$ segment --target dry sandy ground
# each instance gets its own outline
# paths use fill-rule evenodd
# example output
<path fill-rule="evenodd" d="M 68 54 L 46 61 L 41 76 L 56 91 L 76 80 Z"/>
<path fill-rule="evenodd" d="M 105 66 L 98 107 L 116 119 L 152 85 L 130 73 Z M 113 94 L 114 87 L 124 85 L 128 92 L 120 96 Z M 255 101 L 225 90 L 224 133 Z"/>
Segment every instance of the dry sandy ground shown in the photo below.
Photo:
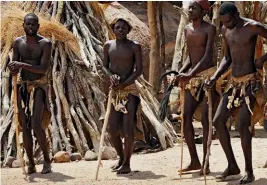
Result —
<path fill-rule="evenodd" d="M 129 175 L 117 176 L 115 172 L 111 172 L 109 168 L 115 161 L 103 161 L 103 166 L 100 170 L 98 182 L 94 180 L 96 165 L 96 161 L 90 162 L 84 161 L 68 163 L 58 164 L 53 163 L 53 173 L 44 175 L 39 173 L 41 171 L 42 165 L 37 165 L 37 171 L 39 172 L 28 177 L 28 183 L 27 181 L 23 179 L 22 170 L 19 168 L 5 168 L 1 169 L 1 185 L 17 185 L 30 184 L 34 185 L 38 184 L 47 185 L 57 184 L 72 185 L 83 185 L 88 184 L 93 185 L 118 185 L 122 184 L 133 185 L 146 185 L 150 184 L 157 185 L 171 185 L 175 184 L 184 185 L 204 185 L 204 179 L 195 172 L 188 174 L 184 174 L 180 179 L 178 172 L 180 161 L 180 145 L 178 144 L 173 148 L 157 153 L 132 155 L 132 171 Z M 267 133 L 261 128 L 260 130 L 256 130 L 256 136 L 253 140 L 253 162 L 256 179 L 252 184 L 255 185 L 267 185 L 267 169 L 262 168 L 267 159 Z M 241 175 L 230 177 L 228 181 L 222 182 L 216 182 L 214 176 L 222 172 L 225 168 L 227 164 L 226 158 L 218 140 L 214 140 L 212 144 L 210 160 L 211 160 L 211 169 L 212 173 L 207 177 L 207 181 L 208 185 L 232 185 L 236 184 Z M 232 144 L 237 161 L 241 170 L 242 175 L 244 172 L 244 160 L 239 138 L 232 138 Z M 188 164 L 189 160 L 189 154 L 186 144 L 184 150 L 184 165 Z M 197 148 L 200 158 L 202 158 L 202 145 L 197 145 Z M 237 133 L 231 133 L 232 137 Z"/>

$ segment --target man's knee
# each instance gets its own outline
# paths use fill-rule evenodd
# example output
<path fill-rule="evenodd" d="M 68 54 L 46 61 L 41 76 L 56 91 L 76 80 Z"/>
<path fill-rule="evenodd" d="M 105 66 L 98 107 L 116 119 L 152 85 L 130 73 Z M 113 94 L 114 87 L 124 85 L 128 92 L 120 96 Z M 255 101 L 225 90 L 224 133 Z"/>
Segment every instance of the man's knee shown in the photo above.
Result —
<path fill-rule="evenodd" d="M 132 138 L 133 140 L 134 136 L 134 129 L 132 128 L 127 128 L 129 129 L 124 129 L 124 135 L 125 139 L 131 139 Z"/>
<path fill-rule="evenodd" d="M 113 126 L 108 126 L 107 131 L 110 137 L 117 137 L 119 133 L 119 132 L 118 128 L 117 128 Z"/>
<path fill-rule="evenodd" d="M 213 124 L 216 129 L 220 128 L 224 126 L 226 124 L 225 119 L 222 115 L 216 115 L 213 119 Z"/>

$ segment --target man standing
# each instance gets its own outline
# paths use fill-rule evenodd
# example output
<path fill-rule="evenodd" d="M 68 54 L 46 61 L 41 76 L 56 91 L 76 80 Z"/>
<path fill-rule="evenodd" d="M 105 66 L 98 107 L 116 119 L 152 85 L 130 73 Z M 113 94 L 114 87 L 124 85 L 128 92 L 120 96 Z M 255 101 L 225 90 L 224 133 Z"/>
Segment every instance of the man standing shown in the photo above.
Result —
<path fill-rule="evenodd" d="M 221 179 L 225 179 L 227 176 L 239 174 L 240 170 L 234 156 L 230 141 L 230 136 L 226 126 L 226 123 L 231 114 L 231 109 L 239 109 L 238 121 L 240 126 L 241 143 L 245 159 L 245 175 L 240 179 L 239 184 L 244 184 L 252 182 L 255 178 L 253 173 L 252 162 L 252 152 L 251 143 L 253 131 L 253 125 L 251 125 L 251 117 L 253 108 L 256 100 L 255 95 L 258 88 L 256 77 L 256 68 L 262 68 L 263 64 L 267 59 L 267 54 L 258 59 L 254 63 L 254 57 L 257 39 L 258 35 L 267 38 L 267 28 L 262 24 L 253 20 L 244 18 L 239 16 L 239 12 L 234 4 L 230 2 L 224 2 L 220 8 L 220 19 L 223 25 L 223 30 L 222 32 L 225 43 L 224 48 L 225 52 L 225 56 L 216 72 L 206 84 L 209 87 L 215 84 L 216 80 L 231 66 L 232 70 L 232 78 L 229 86 L 223 95 L 213 120 L 219 139 L 228 161 L 228 166 L 224 172 L 215 178 Z"/>
<path fill-rule="evenodd" d="M 138 93 L 134 81 L 142 74 L 143 68 L 141 49 L 140 43 L 127 39 L 127 35 L 130 31 L 131 27 L 129 23 L 123 19 L 116 19 L 112 25 L 113 31 L 116 37 L 116 40 L 107 41 L 104 46 L 104 71 L 109 77 L 111 84 L 111 89 L 113 89 L 112 101 L 113 107 L 112 105 L 108 123 L 108 131 L 112 144 L 120 157 L 118 163 L 111 168 L 117 172 L 117 174 L 126 174 L 131 171 L 130 164 L 131 156 L 133 152 L 134 136 L 134 131 L 136 124 L 137 117 L 136 117 L 139 101 Z M 124 148 L 122 144 L 121 133 L 124 138 Z"/>
<path fill-rule="evenodd" d="M 191 158 L 191 163 L 183 171 L 188 171 L 201 169 L 200 174 L 201 176 L 203 172 L 204 163 L 207 151 L 207 143 L 209 126 L 208 115 L 208 110 L 209 108 L 207 102 L 208 101 L 203 88 L 205 79 L 213 74 L 215 71 L 213 59 L 213 47 L 216 30 L 215 26 L 203 20 L 204 17 L 209 9 L 209 2 L 206 0 L 197 0 L 195 1 L 191 1 L 189 5 L 189 9 L 188 13 L 190 22 L 185 28 L 185 36 L 189 52 L 189 56 L 180 70 L 176 78 L 179 83 L 185 85 L 185 90 L 184 123 L 184 134 L 186 142 L 188 146 Z M 194 138 L 194 130 L 192 122 L 193 120 L 193 115 L 200 104 L 201 104 L 201 114 L 202 116 L 201 121 L 203 128 L 203 161 L 201 166 L 197 153 Z M 212 96 L 213 106 L 218 98 L 215 88 L 211 90 Z M 205 173 L 210 173 L 209 165 Z"/>
<path fill-rule="evenodd" d="M 11 61 L 8 66 L 13 75 L 17 74 L 21 69 L 21 77 L 18 83 L 19 85 L 18 100 L 19 120 L 23 130 L 23 143 L 29 160 L 29 164 L 27 173 L 30 174 L 36 172 L 33 156 L 33 141 L 31 133 L 31 128 L 35 133 L 39 144 L 43 152 L 44 160 L 43 169 L 41 173 L 45 174 L 51 172 L 51 163 L 48 151 L 45 131 L 41 124 L 46 103 L 46 98 L 47 80 L 46 73 L 49 65 L 51 54 L 51 42 L 47 39 L 37 33 L 39 27 L 38 18 L 34 13 L 30 13 L 25 16 L 23 25 L 26 36 L 16 38 L 13 44 L 13 56 Z"/>

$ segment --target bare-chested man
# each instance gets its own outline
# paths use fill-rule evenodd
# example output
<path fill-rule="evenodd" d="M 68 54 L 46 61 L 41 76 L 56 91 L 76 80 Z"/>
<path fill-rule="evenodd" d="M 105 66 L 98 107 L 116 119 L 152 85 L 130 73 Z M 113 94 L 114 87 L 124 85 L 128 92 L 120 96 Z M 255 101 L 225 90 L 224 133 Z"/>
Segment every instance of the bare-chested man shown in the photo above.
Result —
<path fill-rule="evenodd" d="M 104 48 L 104 66 L 106 74 L 109 76 L 111 83 L 111 88 L 114 90 L 112 106 L 109 119 L 108 131 L 112 144 L 115 148 L 119 156 L 119 162 L 111 168 L 119 174 L 125 174 L 131 172 L 130 163 L 130 159 L 133 151 L 134 137 L 134 130 L 136 123 L 136 114 L 139 102 L 138 94 L 134 83 L 137 78 L 142 74 L 143 68 L 141 51 L 141 47 L 139 43 L 127 39 L 127 34 L 130 32 L 131 28 L 130 24 L 126 21 L 122 19 L 117 19 L 112 25 L 113 31 L 116 37 L 116 40 L 112 40 L 105 43 Z M 120 133 L 124 138 L 124 148 L 123 146 Z"/>
<path fill-rule="evenodd" d="M 48 84 L 45 82 L 47 69 L 49 65 L 51 54 L 51 42 L 42 36 L 37 34 L 39 27 L 38 18 L 35 14 L 31 13 L 25 16 L 23 25 L 26 36 L 18 37 L 13 44 L 13 56 L 11 61 L 8 66 L 13 75 L 18 73 L 21 69 L 21 78 L 19 84 L 18 100 L 19 116 L 19 120 L 23 129 L 23 143 L 29 160 L 29 164 L 27 173 L 30 174 L 36 172 L 33 156 L 33 141 L 31 133 L 31 129 L 33 129 L 43 153 L 44 159 L 44 163 L 42 173 L 47 173 L 51 172 L 51 164 L 48 151 L 45 132 L 41 125 L 46 101 L 46 93 L 45 86 Z"/>
<path fill-rule="evenodd" d="M 239 16 L 239 12 L 234 4 L 230 2 L 224 2 L 220 8 L 220 19 L 223 25 L 223 35 L 225 42 L 224 48 L 225 52 L 225 56 L 216 72 L 206 84 L 208 86 L 214 85 L 216 80 L 231 66 L 232 70 L 232 76 L 231 85 L 223 95 L 213 120 L 219 139 L 228 161 L 228 165 L 225 171 L 220 175 L 215 178 L 224 179 L 228 176 L 239 174 L 240 170 L 235 159 L 231 145 L 229 133 L 226 126 L 226 123 L 231 114 L 230 110 L 239 108 L 238 123 L 239 121 L 240 129 L 241 143 L 245 159 L 245 175 L 240 179 L 239 184 L 244 184 L 252 182 L 255 178 L 253 173 L 252 162 L 252 151 L 251 144 L 253 128 L 251 124 L 251 111 L 254 107 L 256 90 L 255 84 L 257 83 L 255 75 L 256 71 L 256 67 L 262 68 L 263 64 L 267 58 L 267 54 L 258 59 L 254 63 L 254 58 L 257 36 L 259 35 L 267 39 L 267 28 L 262 24 L 253 20 L 244 18 Z"/>
<path fill-rule="evenodd" d="M 209 9 L 209 2 L 206 0 L 195 1 L 191 1 L 189 5 L 189 11 L 188 13 L 191 23 L 185 27 L 185 35 L 188 48 L 189 52 L 189 56 L 185 63 L 179 72 L 179 74 L 177 77 L 177 82 L 185 84 L 186 89 L 185 94 L 184 121 L 184 134 L 186 142 L 188 146 L 191 158 L 191 163 L 182 171 L 188 171 L 201 169 L 200 171 L 200 175 L 204 174 L 203 173 L 203 168 L 206 154 L 207 150 L 207 142 L 209 126 L 208 117 L 208 109 L 207 98 L 204 91 L 203 87 L 205 78 L 211 76 L 214 71 L 215 71 L 213 59 L 213 47 L 214 39 L 216 34 L 216 30 L 215 26 L 203 20 L 203 18 Z M 202 168 L 201 166 L 196 149 L 194 138 L 194 130 L 192 122 L 193 120 L 193 115 L 197 108 L 201 103 L 201 112 L 202 116 L 201 121 L 203 128 L 203 157 Z M 213 88 L 212 92 L 213 104 L 215 103 L 218 96 Z M 209 166 L 206 171 L 207 175 L 210 171 Z"/>

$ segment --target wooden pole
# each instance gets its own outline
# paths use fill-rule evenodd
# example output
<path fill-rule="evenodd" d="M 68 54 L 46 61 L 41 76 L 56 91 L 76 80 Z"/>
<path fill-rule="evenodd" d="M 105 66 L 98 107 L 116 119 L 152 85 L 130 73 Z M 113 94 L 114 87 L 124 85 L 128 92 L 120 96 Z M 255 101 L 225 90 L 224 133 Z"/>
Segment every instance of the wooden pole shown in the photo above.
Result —
<path fill-rule="evenodd" d="M 184 129 L 184 104 L 185 92 L 185 88 L 184 84 L 181 84 L 181 92 L 180 96 L 181 108 L 181 140 L 182 138 L 181 143 L 181 153 L 180 168 L 180 179 L 182 175 L 182 171 L 183 157 L 183 145 Z"/>
<path fill-rule="evenodd" d="M 100 144 L 98 156 L 98 164 L 96 172 L 95 180 L 98 180 L 98 176 L 99 170 L 100 165 L 102 165 L 101 162 L 102 153 L 103 149 L 104 138 L 106 129 L 107 128 L 108 120 L 110 114 L 111 106 L 111 102 L 112 98 L 113 90 L 110 90 L 108 97 L 107 109 L 104 122 L 102 129 L 102 131 L 100 139 Z"/>
<path fill-rule="evenodd" d="M 13 98 L 14 114 L 15 112 L 14 116 L 14 120 L 16 125 L 16 136 L 17 150 L 18 154 L 22 169 L 24 176 L 25 174 L 25 179 L 27 178 L 27 174 L 25 170 L 24 162 L 23 157 L 21 151 L 21 149 L 19 139 L 19 123 L 18 114 L 17 97 L 17 75 L 16 75 L 14 76 L 13 77 L 13 92 L 14 98 Z"/>
<path fill-rule="evenodd" d="M 211 90 L 206 90 L 206 93 L 208 97 L 208 106 L 209 108 L 208 112 L 209 126 L 209 130 L 207 144 L 207 150 L 204 166 L 203 173 L 205 181 L 205 185 L 207 184 L 206 179 L 206 171 L 209 160 L 210 150 L 210 148 L 212 140 L 212 110 L 213 112 L 212 107 L 212 97 Z"/>
<path fill-rule="evenodd" d="M 154 86 L 154 89 L 157 94 L 160 87 L 159 86 L 159 85 L 161 68 L 159 64 L 160 56 L 160 51 L 159 34 L 157 26 L 158 25 L 156 15 L 157 15 L 156 6 L 157 2 L 153 1 L 149 1 L 148 3 L 147 1 L 147 8 L 148 20 L 150 32 L 150 43 L 151 47 L 150 54 L 149 59 L 150 57 L 149 76 L 149 83 Z"/>

